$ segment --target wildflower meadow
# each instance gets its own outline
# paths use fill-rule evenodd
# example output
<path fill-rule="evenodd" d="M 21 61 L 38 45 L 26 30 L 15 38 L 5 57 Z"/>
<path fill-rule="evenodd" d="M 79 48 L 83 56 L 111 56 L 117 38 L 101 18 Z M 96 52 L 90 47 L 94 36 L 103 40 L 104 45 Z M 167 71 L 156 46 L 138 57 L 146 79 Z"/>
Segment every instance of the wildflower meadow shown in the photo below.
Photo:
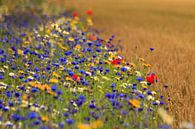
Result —
<path fill-rule="evenodd" d="M 171 129 L 174 122 L 174 117 L 168 114 L 168 109 L 167 100 L 156 87 L 160 79 L 157 73 L 150 68 L 153 66 L 142 58 L 138 58 L 131 62 L 127 62 L 125 58 L 121 53 L 122 49 L 116 46 L 115 35 L 111 35 L 109 39 L 104 39 L 99 35 L 98 28 L 93 28 L 93 9 L 87 9 L 83 13 L 75 11 L 67 12 L 57 15 L 37 14 L 32 12 L 26 15 L 32 19 L 30 20 L 23 19 L 15 15 L 2 15 L 0 26 L 0 121 L 0 128 L 5 129 L 13 128 L 14 129 Z M 153 53 L 156 49 L 151 47 L 148 52 Z M 187 126 L 194 127 L 188 123 L 182 124 Z"/>

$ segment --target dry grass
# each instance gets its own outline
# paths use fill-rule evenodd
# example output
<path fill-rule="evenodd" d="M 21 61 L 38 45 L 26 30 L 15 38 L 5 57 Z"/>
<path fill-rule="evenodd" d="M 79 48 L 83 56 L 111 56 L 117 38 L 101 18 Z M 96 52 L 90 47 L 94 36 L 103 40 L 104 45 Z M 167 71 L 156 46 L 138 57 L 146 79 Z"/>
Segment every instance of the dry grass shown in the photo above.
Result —
<path fill-rule="evenodd" d="M 163 92 L 166 96 L 170 95 L 171 99 L 169 105 L 172 113 L 178 122 L 184 120 L 195 122 L 195 58 L 195 9 L 195 1 L 177 0 L 172 1 L 156 0 L 92 0 L 70 1 L 72 7 L 73 4 L 77 10 L 83 11 L 91 7 L 94 11 L 95 27 L 103 31 L 102 35 L 106 37 L 110 36 L 111 34 L 115 34 L 117 38 L 122 40 L 122 44 L 124 48 L 123 53 L 126 57 L 127 60 L 131 61 L 133 57 L 137 56 L 145 58 L 151 64 L 154 71 L 157 71 L 160 77 L 160 84 L 158 88 L 162 89 L 163 85 L 169 85 L 169 88 Z M 155 48 L 154 54 L 149 52 L 150 46 Z"/>

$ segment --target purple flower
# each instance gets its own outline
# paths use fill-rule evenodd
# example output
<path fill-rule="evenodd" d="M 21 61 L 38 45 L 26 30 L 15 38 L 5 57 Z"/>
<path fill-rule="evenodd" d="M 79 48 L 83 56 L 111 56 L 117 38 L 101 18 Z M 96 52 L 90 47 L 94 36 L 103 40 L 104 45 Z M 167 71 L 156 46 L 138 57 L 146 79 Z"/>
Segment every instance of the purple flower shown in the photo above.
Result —
<path fill-rule="evenodd" d="M 150 48 L 150 51 L 154 51 L 154 48 Z"/>

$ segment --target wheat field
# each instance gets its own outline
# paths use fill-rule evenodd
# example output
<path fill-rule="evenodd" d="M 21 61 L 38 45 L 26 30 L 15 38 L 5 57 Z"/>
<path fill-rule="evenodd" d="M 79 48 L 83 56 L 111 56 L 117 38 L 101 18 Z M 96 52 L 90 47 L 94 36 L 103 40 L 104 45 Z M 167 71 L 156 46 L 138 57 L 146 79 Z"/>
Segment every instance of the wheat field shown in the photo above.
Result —
<path fill-rule="evenodd" d="M 195 123 L 195 58 L 195 1 L 185 0 L 119 0 L 75 0 L 73 1 L 66 1 L 66 8 L 73 7 L 81 13 L 87 9 L 92 9 L 94 12 L 94 28 L 97 28 L 102 36 L 108 38 L 113 34 L 116 36 L 115 43 L 121 40 L 121 45 L 124 47 L 122 52 L 126 59 L 131 62 L 138 57 L 143 57 L 147 62 L 152 64 L 152 69 L 158 73 L 160 82 L 155 88 L 162 90 L 162 92 L 165 96 L 170 97 L 170 101 L 168 101 L 171 114 L 173 115 L 176 121 L 175 127 L 178 127 L 179 122 L 186 120 Z M 155 49 L 152 53 L 148 50 L 151 46 Z M 164 85 L 169 86 L 165 91 Z"/>

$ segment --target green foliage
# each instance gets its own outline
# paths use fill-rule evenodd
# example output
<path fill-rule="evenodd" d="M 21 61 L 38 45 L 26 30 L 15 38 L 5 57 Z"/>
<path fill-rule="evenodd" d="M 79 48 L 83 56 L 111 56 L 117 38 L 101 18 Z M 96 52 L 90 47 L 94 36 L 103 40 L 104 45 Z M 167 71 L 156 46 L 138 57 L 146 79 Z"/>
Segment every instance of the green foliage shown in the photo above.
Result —
<path fill-rule="evenodd" d="M 10 0 L 0 0 L 0 13 L 1 15 L 6 14 L 10 14 L 16 12 L 23 12 L 32 11 L 41 10 L 42 6 L 43 3 L 47 1 L 45 0 L 14 0 L 16 1 Z"/>

